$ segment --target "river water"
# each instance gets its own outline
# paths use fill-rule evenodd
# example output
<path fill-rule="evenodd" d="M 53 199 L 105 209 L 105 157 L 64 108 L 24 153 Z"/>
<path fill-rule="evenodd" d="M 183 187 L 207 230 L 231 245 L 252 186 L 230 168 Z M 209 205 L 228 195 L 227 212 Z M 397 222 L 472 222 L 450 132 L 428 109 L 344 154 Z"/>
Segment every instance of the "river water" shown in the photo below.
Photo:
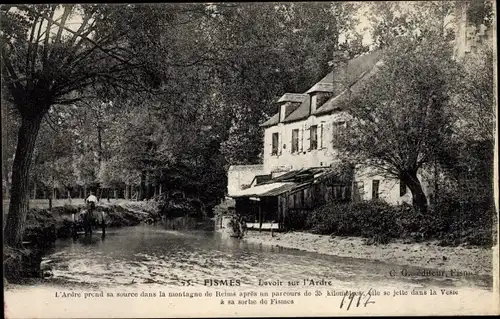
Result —
<path fill-rule="evenodd" d="M 491 290 L 491 277 L 472 276 L 451 278 L 437 277 L 418 277 L 390 276 L 388 271 L 393 270 L 398 274 L 402 269 L 415 270 L 410 268 L 365 260 L 324 255 L 263 245 L 249 244 L 242 240 L 224 237 L 220 233 L 201 231 L 171 231 L 158 226 L 145 225 L 133 227 L 107 230 L 105 238 L 94 233 L 92 237 L 81 237 L 76 239 L 58 240 L 53 248 L 43 257 L 42 266 L 51 269 L 52 276 L 46 279 L 47 283 L 56 282 L 69 285 L 88 284 L 101 287 L 132 286 L 137 285 L 166 285 L 180 288 L 186 285 L 203 285 L 208 279 L 226 279 L 240 280 L 242 287 L 259 287 L 259 281 L 283 281 L 311 279 L 317 280 L 321 279 L 330 280 L 337 289 L 351 289 L 362 286 L 381 286 L 402 289 L 437 287 L 465 287 L 483 290 Z"/>

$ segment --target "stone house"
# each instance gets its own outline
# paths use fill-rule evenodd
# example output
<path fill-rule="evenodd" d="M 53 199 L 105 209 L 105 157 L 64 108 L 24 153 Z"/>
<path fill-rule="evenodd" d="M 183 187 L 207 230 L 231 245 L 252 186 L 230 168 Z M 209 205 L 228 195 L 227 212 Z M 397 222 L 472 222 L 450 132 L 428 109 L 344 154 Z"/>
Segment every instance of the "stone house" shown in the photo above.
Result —
<path fill-rule="evenodd" d="M 359 86 L 375 72 L 381 61 L 382 53 L 379 49 L 358 56 L 338 66 L 304 93 L 286 93 L 277 101 L 278 110 L 271 118 L 261 124 L 264 130 L 263 164 L 250 167 L 232 166 L 228 173 L 228 196 L 236 199 L 236 210 L 244 211 L 254 216 L 259 228 L 267 221 L 275 221 L 280 229 L 287 214 L 295 210 L 307 210 L 329 201 L 346 200 L 363 200 L 380 199 L 394 205 L 412 201 L 411 191 L 399 179 L 386 177 L 373 168 L 356 166 L 351 172 L 352 179 L 339 179 L 337 175 L 340 164 L 339 155 L 334 142 L 335 137 L 349 122 L 349 111 L 342 108 L 343 100 L 356 91 Z M 461 27 L 455 40 L 456 49 L 455 54 L 457 58 L 473 51 L 474 43 L 479 39 L 484 43 L 483 34 L 489 34 L 482 29 L 473 31 L 471 27 Z M 429 202 L 432 198 L 436 176 L 431 168 L 423 169 L 418 177 Z M 308 176 L 305 180 L 296 176 Z"/>
<path fill-rule="evenodd" d="M 326 168 L 335 166 L 339 164 L 338 152 L 334 146 L 335 135 L 346 126 L 349 119 L 349 113 L 341 107 L 343 99 L 375 71 L 381 57 L 381 51 L 372 51 L 359 56 L 337 67 L 303 94 L 285 93 L 278 101 L 279 109 L 277 113 L 261 125 L 264 129 L 264 145 L 263 164 L 258 171 L 254 169 L 246 178 L 246 182 L 252 180 L 250 186 L 258 185 L 257 179 L 268 175 L 268 179 L 274 179 L 284 173 L 312 168 Z M 406 201 L 411 201 L 411 196 L 405 185 L 401 186 L 399 180 L 387 179 L 371 169 L 356 169 L 354 174 L 354 178 L 350 186 L 352 194 L 356 194 L 358 199 L 368 200 L 378 198 L 393 204 L 397 204 Z M 242 177 L 235 178 L 234 170 L 243 171 L 244 167 L 231 167 L 228 173 L 228 196 L 237 196 L 242 188 L 238 186 Z"/>

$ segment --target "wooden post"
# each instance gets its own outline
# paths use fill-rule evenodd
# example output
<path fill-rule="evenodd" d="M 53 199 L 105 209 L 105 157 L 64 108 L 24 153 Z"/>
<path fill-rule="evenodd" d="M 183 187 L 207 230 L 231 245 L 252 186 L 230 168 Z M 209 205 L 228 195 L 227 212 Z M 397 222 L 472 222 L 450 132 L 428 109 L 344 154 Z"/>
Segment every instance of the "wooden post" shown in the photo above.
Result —
<path fill-rule="evenodd" d="M 259 232 L 261 231 L 262 225 L 262 211 L 261 207 L 260 202 L 258 204 L 259 208 L 258 213 L 259 211 Z"/>

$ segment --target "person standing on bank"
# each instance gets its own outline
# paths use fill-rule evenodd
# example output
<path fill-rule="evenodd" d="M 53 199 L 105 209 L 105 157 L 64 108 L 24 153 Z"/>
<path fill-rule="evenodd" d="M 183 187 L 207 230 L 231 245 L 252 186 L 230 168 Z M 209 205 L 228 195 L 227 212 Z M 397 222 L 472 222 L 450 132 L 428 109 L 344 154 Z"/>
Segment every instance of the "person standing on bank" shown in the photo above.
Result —
<path fill-rule="evenodd" d="M 93 212 L 97 205 L 98 200 L 96 196 L 95 196 L 93 192 L 90 192 L 90 194 L 85 201 L 89 209 L 90 214 L 91 213 Z"/>
<path fill-rule="evenodd" d="M 94 211 L 96 208 L 98 200 L 96 196 L 95 196 L 93 192 L 91 192 L 89 196 L 85 199 L 85 202 L 87 206 L 87 212 L 82 216 L 83 218 L 83 224 L 86 236 L 88 234 L 92 234 L 92 226 L 94 218 Z"/>

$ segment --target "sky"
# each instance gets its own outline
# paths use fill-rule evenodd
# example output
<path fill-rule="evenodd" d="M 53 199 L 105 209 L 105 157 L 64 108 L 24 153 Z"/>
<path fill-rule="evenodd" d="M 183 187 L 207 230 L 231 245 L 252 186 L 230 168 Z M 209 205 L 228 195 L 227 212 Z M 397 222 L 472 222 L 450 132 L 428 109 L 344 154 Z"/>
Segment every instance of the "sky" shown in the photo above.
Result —
<path fill-rule="evenodd" d="M 361 6 L 360 10 L 356 16 L 359 20 L 359 24 L 355 27 L 355 31 L 363 35 L 363 44 L 369 46 L 373 44 L 373 40 L 370 33 L 371 22 L 364 17 L 367 12 L 368 8 L 365 6 Z M 67 25 L 71 30 L 76 31 L 81 24 L 82 23 L 82 19 L 81 15 L 75 14 L 67 21 Z M 60 19 L 63 13 L 63 9 L 57 9 L 55 16 L 56 19 Z M 345 39 L 345 35 L 340 35 L 339 41 L 344 43 Z M 53 32 L 57 32 L 56 26 L 53 30 Z"/>

